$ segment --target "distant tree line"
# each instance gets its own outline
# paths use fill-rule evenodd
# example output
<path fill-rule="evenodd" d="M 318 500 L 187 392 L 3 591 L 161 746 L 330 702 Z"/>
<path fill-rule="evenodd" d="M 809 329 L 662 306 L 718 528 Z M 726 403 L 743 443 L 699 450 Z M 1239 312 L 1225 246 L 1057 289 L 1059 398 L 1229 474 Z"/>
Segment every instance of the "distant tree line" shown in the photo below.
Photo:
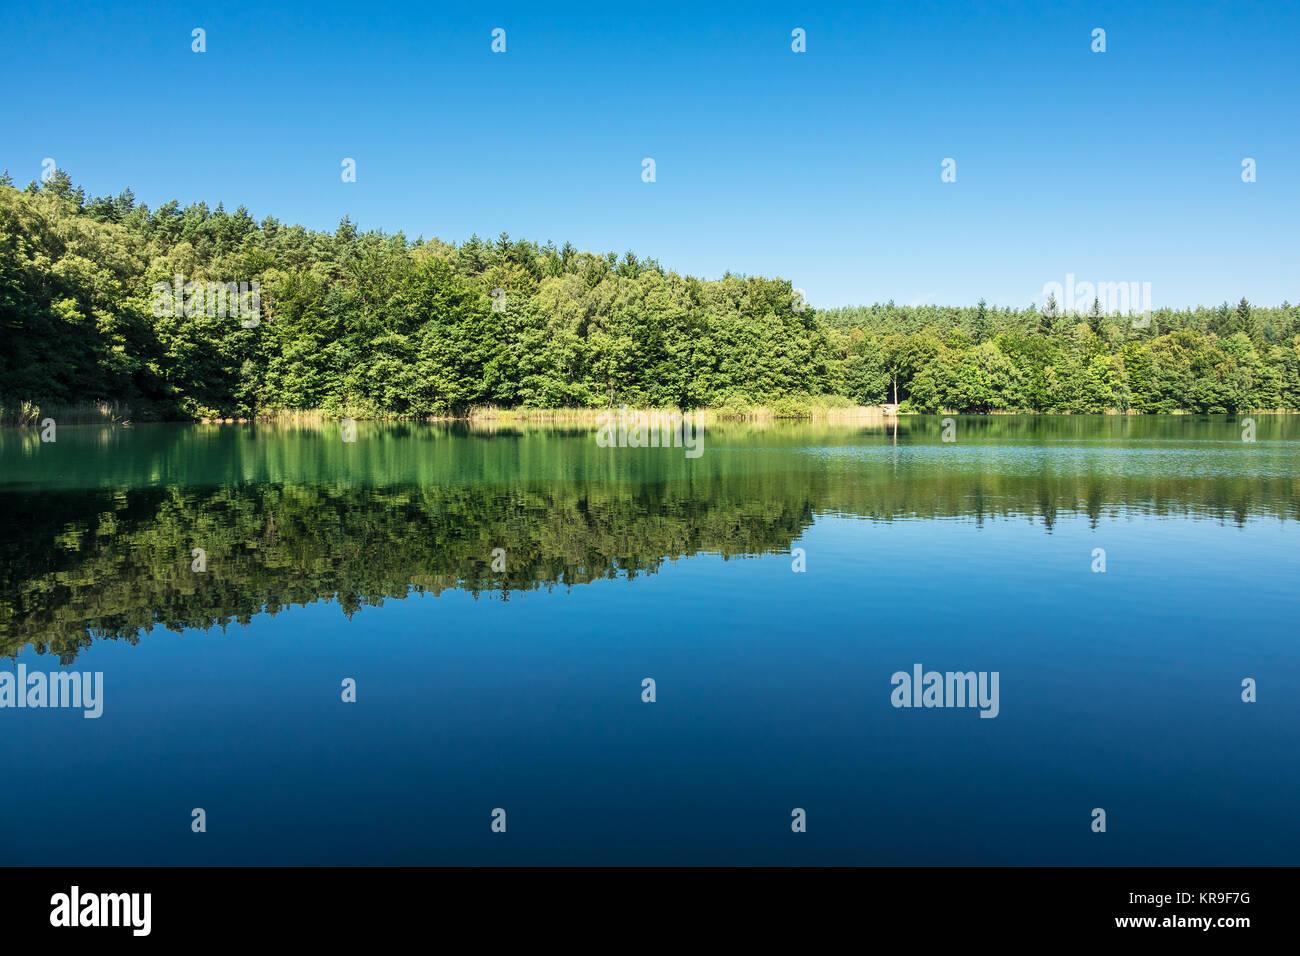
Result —
<path fill-rule="evenodd" d="M 1300 408 L 1300 308 L 1238 305 L 1152 313 L 1149 328 L 1134 328 L 1128 316 L 1052 314 L 1057 310 L 877 306 L 819 311 L 805 305 L 787 280 L 731 275 L 707 281 L 666 270 L 655 260 L 500 237 L 459 243 L 359 231 L 346 217 L 332 234 L 197 203 L 182 208 L 174 200 L 151 211 L 130 193 L 91 198 L 61 170 L 46 183 L 17 190 L 6 173 L 0 187 L 0 410 L 104 401 L 128 404 L 137 418 L 253 417 L 288 410 L 407 416 L 461 414 L 476 406 L 590 407 L 621 403 L 634 406 L 727 407 L 823 395 L 865 405 L 897 400 L 910 410 L 1093 412 L 1111 410 L 1224 412 Z M 199 289 L 260 288 L 256 319 L 177 289 L 181 309 L 159 309 L 159 288 L 178 279 Z"/>

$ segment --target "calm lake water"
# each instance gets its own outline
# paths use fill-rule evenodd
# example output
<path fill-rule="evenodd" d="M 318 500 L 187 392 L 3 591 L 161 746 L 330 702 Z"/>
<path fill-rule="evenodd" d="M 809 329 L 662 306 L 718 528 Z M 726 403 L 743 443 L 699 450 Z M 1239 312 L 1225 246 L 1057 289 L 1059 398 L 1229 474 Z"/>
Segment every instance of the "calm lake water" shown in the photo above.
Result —
<path fill-rule="evenodd" d="M 1165 418 L 957 417 L 951 443 L 939 418 L 903 418 L 896 428 L 794 424 L 706 428 L 699 459 L 675 449 L 598 448 L 593 430 L 365 424 L 348 444 L 335 426 L 59 426 L 56 443 L 41 443 L 37 429 L 0 431 L 0 672 L 102 672 L 101 717 L 70 708 L 0 708 L 0 863 L 18 864 L 1300 864 L 1300 667 L 1296 619 L 1299 417 L 1257 416 L 1254 443 L 1236 418 Z M 971 707 L 894 707 L 892 674 L 923 670 L 998 673 L 997 717 Z M 192 809 L 206 810 L 207 833 L 191 832 Z M 493 809 L 506 810 L 506 833 L 491 832 Z M 1106 833 L 1092 832 L 1093 808 L 1106 810 Z M 793 809 L 806 811 L 806 833 L 792 832 Z M 1256 681 L 1257 702 L 1242 702 L 1244 679 Z M 356 680 L 356 703 L 342 701 L 344 679 Z M 644 677 L 655 680 L 655 702 L 642 701 Z"/>

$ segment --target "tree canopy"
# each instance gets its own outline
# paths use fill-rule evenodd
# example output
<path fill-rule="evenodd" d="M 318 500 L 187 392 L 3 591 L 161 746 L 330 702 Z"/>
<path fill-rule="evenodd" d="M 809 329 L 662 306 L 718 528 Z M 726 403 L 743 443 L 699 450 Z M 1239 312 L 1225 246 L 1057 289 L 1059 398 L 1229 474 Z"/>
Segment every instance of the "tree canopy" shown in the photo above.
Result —
<path fill-rule="evenodd" d="M 90 198 L 61 170 L 43 185 L 17 189 L 0 179 L 0 409 L 112 401 L 130 406 L 136 418 L 250 417 L 287 410 L 404 416 L 457 415 L 482 405 L 552 408 L 610 405 L 698 407 L 770 402 L 793 396 L 837 396 L 863 405 L 898 400 L 913 410 L 1091 412 L 1114 409 L 1153 412 L 1300 408 L 1300 308 L 1249 305 L 1153 312 L 1149 328 L 1135 330 L 1127 317 L 1027 309 L 874 306 L 820 311 L 805 306 L 789 280 L 727 275 L 712 281 L 681 275 L 634 254 L 580 252 L 572 245 L 473 236 L 459 244 L 360 230 L 346 217 L 331 234 L 206 204 L 168 202 L 151 211 L 131 194 Z M 179 282 L 211 289 L 260 288 L 255 321 L 206 305 L 159 311 L 157 288 Z"/>

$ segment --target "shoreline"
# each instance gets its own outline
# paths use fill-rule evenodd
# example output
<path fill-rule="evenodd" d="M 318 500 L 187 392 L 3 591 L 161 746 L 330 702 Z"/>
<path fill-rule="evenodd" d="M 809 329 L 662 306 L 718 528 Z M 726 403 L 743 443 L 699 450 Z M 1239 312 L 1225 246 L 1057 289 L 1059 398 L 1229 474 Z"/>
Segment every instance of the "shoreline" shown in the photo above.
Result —
<path fill-rule="evenodd" d="M 390 414 L 370 409 L 275 409 L 241 417 L 132 419 L 130 409 L 115 403 L 86 403 L 70 406 L 52 406 L 48 412 L 33 404 L 26 405 L 17 416 L 0 408 L 0 428 L 39 428 L 44 420 L 52 417 L 58 425 L 191 424 L 195 425 L 332 423 L 345 420 L 405 423 L 464 423 L 473 425 L 516 424 L 599 426 L 605 414 L 636 416 L 693 415 L 698 423 L 737 423 L 810 422 L 843 423 L 893 421 L 903 418 L 947 416 L 968 418 L 989 417 L 1190 417 L 1300 414 L 1300 409 L 1255 409 L 1226 412 L 1204 412 L 1182 409 L 1165 412 L 1110 409 L 1099 412 L 1047 412 L 1031 410 L 993 409 L 981 412 L 940 411 L 920 412 L 894 405 L 840 405 L 833 399 L 793 399 L 764 404 L 737 404 L 684 410 L 674 406 L 632 406 L 555 408 L 480 406 L 459 414 L 419 415 Z"/>

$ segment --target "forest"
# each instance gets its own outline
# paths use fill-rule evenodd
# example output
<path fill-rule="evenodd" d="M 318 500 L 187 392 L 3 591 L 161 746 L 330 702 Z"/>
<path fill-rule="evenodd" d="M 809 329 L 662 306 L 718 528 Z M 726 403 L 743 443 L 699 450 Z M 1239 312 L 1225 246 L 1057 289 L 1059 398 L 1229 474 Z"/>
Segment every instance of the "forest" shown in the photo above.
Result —
<path fill-rule="evenodd" d="M 169 202 L 151 210 L 128 191 L 92 198 L 62 170 L 45 182 L 17 189 L 6 171 L 0 184 L 0 421 L 23 424 L 59 410 L 98 406 L 135 421 L 274 417 L 288 413 L 414 418 L 461 416 L 482 407 L 556 409 L 612 406 L 739 409 L 762 404 L 796 416 L 811 406 L 898 403 L 902 412 L 1207 413 L 1300 409 L 1300 306 L 1236 304 L 1152 312 L 1146 328 L 1095 307 L 1082 316 L 1052 307 L 904 307 L 893 304 L 821 310 L 805 305 L 789 280 L 730 274 L 711 281 L 678 274 L 632 252 L 600 254 L 502 236 L 452 242 L 359 230 L 345 217 L 332 234 L 250 216 L 248 209 Z"/>

